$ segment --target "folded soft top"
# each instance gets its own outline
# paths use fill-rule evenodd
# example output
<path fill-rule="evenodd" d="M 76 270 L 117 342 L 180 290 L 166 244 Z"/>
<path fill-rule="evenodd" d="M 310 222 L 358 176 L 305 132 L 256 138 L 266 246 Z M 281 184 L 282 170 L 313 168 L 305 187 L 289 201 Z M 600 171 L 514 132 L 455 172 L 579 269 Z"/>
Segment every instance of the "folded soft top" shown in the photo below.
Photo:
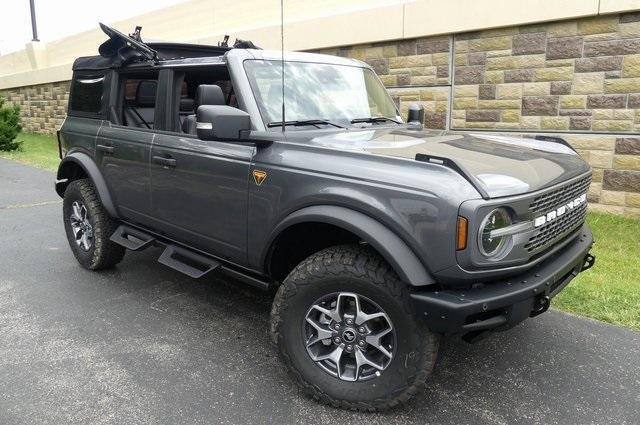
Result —
<path fill-rule="evenodd" d="M 99 46 L 99 55 L 80 57 L 74 61 L 73 70 L 93 70 L 115 68 L 119 68 L 133 63 L 148 62 L 156 63 L 160 61 L 199 57 L 212 57 L 221 56 L 232 48 L 225 45 L 218 46 L 165 42 L 143 42 L 140 36 L 141 27 L 137 27 L 133 34 L 127 35 L 113 28 L 100 24 L 101 28 L 110 38 Z"/>

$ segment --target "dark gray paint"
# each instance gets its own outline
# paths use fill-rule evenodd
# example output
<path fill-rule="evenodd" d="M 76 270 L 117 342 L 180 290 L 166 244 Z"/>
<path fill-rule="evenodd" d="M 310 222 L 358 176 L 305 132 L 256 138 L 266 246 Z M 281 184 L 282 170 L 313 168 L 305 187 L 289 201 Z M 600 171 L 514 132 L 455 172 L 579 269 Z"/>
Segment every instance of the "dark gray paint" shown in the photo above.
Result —
<path fill-rule="evenodd" d="M 323 205 L 321 206 L 313 206 L 300 209 L 289 215 L 276 226 L 265 246 L 271 246 L 279 234 L 291 226 L 302 223 L 319 222 L 333 225 L 344 229 L 356 235 L 362 240 L 367 241 L 384 257 L 389 259 L 391 265 L 395 270 L 399 270 L 399 278 L 415 286 L 422 286 L 435 283 L 433 277 L 427 273 L 420 261 L 401 239 L 378 221 L 352 209 L 333 205 Z M 267 252 L 258 264 L 264 264 L 267 259 Z"/>
<path fill-rule="evenodd" d="M 203 128 L 197 129 L 198 138 L 205 140 L 212 140 L 216 141 L 221 140 L 229 141 L 241 139 L 241 132 L 251 131 L 251 122 L 249 114 L 237 108 L 225 105 L 201 105 L 197 111 L 197 122 L 203 124 L 210 124 L 210 128 Z"/>
<path fill-rule="evenodd" d="M 261 186 L 249 185 L 249 258 L 251 267 L 258 267 L 265 254 L 273 229 L 290 214 L 310 205 L 331 205 L 351 209 L 373 218 L 396 234 L 421 260 L 428 270 L 433 271 L 455 264 L 455 253 L 454 240 L 457 206 L 465 199 L 478 196 L 468 182 L 454 171 L 438 166 L 393 158 L 376 157 L 351 151 L 339 151 L 309 144 L 274 142 L 271 146 L 259 148 L 256 154 L 254 168 L 268 172 L 267 180 Z M 437 191 L 444 187 L 455 189 Z"/>
<path fill-rule="evenodd" d="M 66 172 L 71 167 L 79 167 L 92 181 L 97 191 L 102 204 L 109 214 L 113 216 L 117 216 L 117 211 L 107 184 L 102 174 L 93 160 L 90 156 L 82 152 L 72 152 L 65 157 L 65 164 L 59 168 L 56 184 L 56 192 L 62 197 L 66 188 L 69 183 Z"/>
<path fill-rule="evenodd" d="M 460 267 L 455 250 L 456 221 L 462 202 L 481 199 L 479 191 L 488 193 L 493 202 L 506 204 L 589 171 L 588 165 L 574 152 L 558 143 L 492 136 L 410 130 L 406 125 L 380 125 L 342 130 L 332 129 L 309 131 L 266 129 L 260 117 L 242 62 L 256 58 L 280 60 L 275 52 L 232 49 L 222 60 L 226 61 L 240 106 L 250 115 L 253 131 L 248 142 L 203 141 L 181 134 L 126 128 L 105 123 L 99 133 L 98 144 L 112 144 L 115 152 L 96 156 L 121 218 L 144 226 L 167 237 L 259 274 L 264 273 L 271 243 L 291 215 L 311 206 L 344 208 L 361 214 L 349 224 L 372 245 L 380 245 L 368 221 L 372 219 L 397 237 L 399 244 L 383 254 L 409 284 L 425 284 L 433 282 L 477 281 L 490 275 L 496 277 L 505 271 L 497 270 L 484 274 Z M 65 150 L 83 149 L 92 152 L 85 139 L 95 134 L 95 129 L 80 130 L 89 120 L 69 116 L 62 128 Z M 360 62 L 342 58 L 302 53 L 285 53 L 286 60 L 336 63 L 352 66 L 368 66 Z M 417 153 L 451 158 L 465 170 L 465 176 L 447 166 L 414 160 Z M 165 75 L 170 67 L 207 66 L 206 58 L 197 60 L 171 61 L 157 65 Z M 411 260 L 403 264 L 396 259 L 411 251 L 424 268 L 420 271 Z M 259 186 L 252 180 L 253 169 L 268 173 L 265 182 Z M 330 223 L 335 218 L 328 212 L 325 217 L 314 215 L 312 220 Z M 222 66 L 220 58 L 214 58 L 209 66 Z M 470 241 L 475 239 L 476 227 L 470 229 Z M 161 115 L 166 105 L 160 104 L 156 116 Z M 159 88 L 158 99 L 167 99 Z M 477 200 L 476 211 L 485 204 Z"/>
<path fill-rule="evenodd" d="M 73 117 L 67 124 L 67 119 L 63 124 L 64 131 L 61 131 L 59 136 L 62 143 L 63 151 L 63 155 L 75 152 L 81 152 L 93 157 L 95 156 L 95 146 L 97 134 L 100 128 L 104 123 L 102 120 L 78 117 Z"/>
<path fill-rule="evenodd" d="M 155 135 L 152 131 L 140 129 L 132 129 L 124 126 L 112 125 L 107 122 L 100 129 L 96 142 L 95 159 L 107 183 L 120 215 L 124 219 L 149 224 L 148 218 L 150 211 L 150 192 L 151 186 L 149 164 L 151 149 L 151 143 Z M 106 152 L 100 149 L 101 146 L 111 148 L 113 152 Z M 65 121 L 74 121 L 73 117 Z"/>
<path fill-rule="evenodd" d="M 217 141 L 203 141 L 193 137 L 164 134 L 158 134 L 154 140 L 152 151 L 152 157 L 172 158 L 176 161 L 175 167 L 167 167 L 152 161 L 150 166 L 152 207 L 151 215 L 153 223 L 152 227 L 182 242 L 239 264 L 246 264 L 247 218 L 247 191 L 250 180 L 249 168 L 255 149 L 251 144 L 232 143 Z"/>
<path fill-rule="evenodd" d="M 640 333 L 553 310 L 473 345 L 446 339 L 434 376 L 407 406 L 379 414 L 360 413 L 325 407 L 299 394 L 269 343 L 268 324 L 272 296 L 216 277 L 194 280 L 156 263 L 159 249 L 130 254 L 113 270 L 96 273 L 81 269 L 69 251 L 62 224 L 60 199 L 51 189 L 53 174 L 0 158 L 0 271 L 0 424 L 135 424 L 139 423 L 246 424 L 333 423 L 367 425 L 440 424 L 637 424 L 640 401 Z M 570 285 L 581 285 L 580 275 Z"/>

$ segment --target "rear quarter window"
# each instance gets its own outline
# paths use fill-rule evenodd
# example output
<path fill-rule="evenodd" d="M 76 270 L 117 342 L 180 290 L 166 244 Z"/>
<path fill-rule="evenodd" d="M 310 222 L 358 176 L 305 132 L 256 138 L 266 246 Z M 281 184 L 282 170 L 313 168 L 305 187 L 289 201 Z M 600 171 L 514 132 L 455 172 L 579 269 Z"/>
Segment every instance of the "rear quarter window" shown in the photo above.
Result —
<path fill-rule="evenodd" d="M 74 75 L 70 91 L 69 114 L 94 117 L 100 117 L 103 115 L 105 100 L 106 75 Z"/>

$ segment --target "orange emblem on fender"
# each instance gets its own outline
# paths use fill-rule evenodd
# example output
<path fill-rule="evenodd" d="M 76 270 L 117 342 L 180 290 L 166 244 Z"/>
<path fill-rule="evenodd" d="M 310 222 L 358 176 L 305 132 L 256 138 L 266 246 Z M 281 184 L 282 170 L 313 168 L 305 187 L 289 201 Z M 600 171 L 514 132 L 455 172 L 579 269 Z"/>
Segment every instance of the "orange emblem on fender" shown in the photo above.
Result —
<path fill-rule="evenodd" d="M 254 180 L 257 185 L 260 186 L 265 180 L 267 176 L 267 173 L 263 171 L 258 170 L 254 170 L 253 173 Z"/>

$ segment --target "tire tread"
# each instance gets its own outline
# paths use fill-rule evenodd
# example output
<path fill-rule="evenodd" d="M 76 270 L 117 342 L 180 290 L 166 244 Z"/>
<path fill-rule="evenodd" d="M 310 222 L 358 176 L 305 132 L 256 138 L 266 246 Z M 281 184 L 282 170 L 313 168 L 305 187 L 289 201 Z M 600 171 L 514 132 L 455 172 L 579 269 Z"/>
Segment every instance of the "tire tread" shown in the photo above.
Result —
<path fill-rule="evenodd" d="M 307 382 L 291 360 L 280 328 L 285 319 L 283 315 L 287 308 L 288 300 L 307 285 L 312 284 L 317 279 L 333 275 L 337 278 L 348 274 L 366 279 L 385 290 L 389 295 L 401 301 L 401 305 L 408 316 L 414 314 L 409 301 L 407 285 L 401 282 L 389 265 L 371 248 L 357 245 L 342 245 L 328 248 L 310 256 L 299 264 L 288 276 L 278 290 L 272 305 L 270 327 L 272 343 L 278 348 L 282 359 L 293 377 L 304 392 L 320 403 L 355 411 L 372 412 L 384 410 L 395 407 L 408 401 L 424 387 L 425 382 L 432 371 L 436 361 L 439 343 L 439 336 L 429 331 L 423 326 L 416 324 L 416 331 L 420 333 L 419 340 L 423 343 L 419 350 L 424 355 L 418 368 L 410 374 L 404 387 L 384 398 L 363 402 L 357 402 L 335 399 L 311 382 Z"/>
<path fill-rule="evenodd" d="M 118 226 L 117 221 L 112 218 L 103 207 L 98 195 L 93 185 L 89 179 L 81 179 L 73 181 L 69 184 L 65 191 L 65 197 L 69 194 L 77 191 L 81 199 L 85 205 L 94 222 L 93 228 L 94 232 L 93 237 L 94 245 L 93 254 L 88 264 L 86 264 L 79 258 L 75 248 L 71 244 L 73 253 L 82 265 L 91 270 L 99 270 L 111 268 L 120 262 L 123 258 L 125 254 L 125 248 L 111 241 L 110 237 L 115 231 Z M 74 241 L 69 240 L 70 244 Z"/>

